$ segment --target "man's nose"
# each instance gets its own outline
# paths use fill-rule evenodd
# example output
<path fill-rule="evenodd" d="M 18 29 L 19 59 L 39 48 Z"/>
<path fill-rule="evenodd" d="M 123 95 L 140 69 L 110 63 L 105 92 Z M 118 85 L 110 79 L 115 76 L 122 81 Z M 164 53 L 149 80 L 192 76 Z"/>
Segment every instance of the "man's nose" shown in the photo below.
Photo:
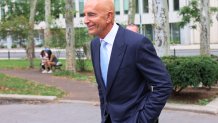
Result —
<path fill-rule="evenodd" d="M 84 23 L 87 25 L 89 21 L 88 17 L 86 16 L 84 16 Z"/>

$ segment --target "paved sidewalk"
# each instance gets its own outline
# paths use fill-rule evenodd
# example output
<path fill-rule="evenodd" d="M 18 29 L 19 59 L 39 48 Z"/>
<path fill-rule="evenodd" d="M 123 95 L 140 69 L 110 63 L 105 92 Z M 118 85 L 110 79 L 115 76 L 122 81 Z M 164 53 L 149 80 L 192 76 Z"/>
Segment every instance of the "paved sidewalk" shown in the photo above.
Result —
<path fill-rule="evenodd" d="M 35 82 L 53 86 L 55 86 L 60 89 L 65 91 L 67 94 L 61 99 L 64 100 L 80 100 L 85 101 L 98 102 L 98 99 L 97 86 L 88 82 L 83 81 L 79 81 L 79 82 L 75 80 L 63 77 L 59 77 L 53 76 L 50 74 L 42 74 L 39 70 L 35 69 L 30 69 L 26 70 L 0 70 L 0 73 L 4 73 L 4 74 L 16 77 L 23 78 L 29 80 L 35 81 Z"/>
<path fill-rule="evenodd" d="M 38 70 L 34 70 L 31 69 L 27 70 L 0 70 L 0 73 L 3 73 L 8 75 L 22 78 L 34 81 L 40 83 L 48 85 L 55 86 L 63 90 L 68 94 L 58 101 L 63 102 L 76 102 L 74 101 L 81 103 L 90 103 L 95 105 L 99 104 L 98 93 L 96 84 L 91 83 L 84 81 L 78 81 L 71 79 L 63 77 L 57 77 L 53 76 L 50 74 L 43 74 Z M 216 99 L 207 105 L 205 106 L 196 105 L 180 104 L 176 104 L 168 103 L 166 104 L 165 109 L 169 110 L 186 111 L 197 112 L 199 113 L 218 114 L 218 98 L 216 98 Z"/>

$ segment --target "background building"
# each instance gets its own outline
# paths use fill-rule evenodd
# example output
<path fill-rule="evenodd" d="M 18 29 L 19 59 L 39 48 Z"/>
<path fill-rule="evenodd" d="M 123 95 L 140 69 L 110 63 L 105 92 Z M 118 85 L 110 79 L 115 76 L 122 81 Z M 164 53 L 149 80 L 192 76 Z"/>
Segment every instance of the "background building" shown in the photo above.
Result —
<path fill-rule="evenodd" d="M 192 29 L 191 27 L 192 23 L 188 24 L 184 28 L 180 28 L 178 23 L 181 21 L 181 17 L 179 15 L 179 10 L 180 8 L 189 4 L 189 0 L 168 0 L 169 10 L 169 14 L 170 34 L 170 39 L 171 43 L 176 44 L 188 45 L 193 44 L 199 44 L 200 42 L 200 29 L 199 24 L 196 29 Z M 141 22 L 142 26 L 142 33 L 148 37 L 152 40 L 153 40 L 154 33 L 153 28 L 154 19 L 152 11 L 152 0 L 142 0 L 142 4 L 139 4 L 140 0 L 136 0 L 136 7 L 135 24 L 140 25 Z M 116 22 L 122 25 L 126 25 L 127 24 L 128 14 L 128 1 L 130 0 L 114 0 L 115 6 L 116 17 L 115 18 Z M 75 0 L 75 7 L 77 12 L 74 20 L 75 24 L 75 27 L 84 27 L 83 19 L 84 13 L 83 11 L 84 7 L 84 0 Z M 218 44 L 218 40 L 217 36 L 218 32 L 218 20 L 216 19 L 217 13 L 212 15 L 211 16 L 212 20 L 210 37 L 210 43 L 213 44 Z M 218 0 L 210 0 L 210 6 L 213 7 L 218 7 Z M 140 14 L 139 9 L 141 5 L 142 10 L 142 14 Z M 141 16 L 142 20 L 140 23 L 140 17 Z M 60 19 L 64 21 L 63 17 Z"/>
<path fill-rule="evenodd" d="M 170 37 L 170 42 L 173 44 L 189 45 L 198 44 L 200 43 L 200 26 L 198 25 L 196 29 L 192 29 L 191 27 L 192 23 L 189 24 L 182 28 L 179 27 L 179 23 L 181 20 L 181 16 L 179 16 L 179 9 L 184 6 L 188 5 L 190 0 L 168 0 L 169 10 L 169 15 Z M 152 0 L 142 0 L 142 4 L 139 4 L 140 0 L 136 0 L 136 7 L 135 24 L 140 25 L 142 25 L 142 33 L 152 40 L 153 40 L 154 32 L 153 26 L 154 22 L 154 19 L 152 11 Z M 130 0 L 114 0 L 115 6 L 115 10 L 116 14 L 115 18 L 116 22 L 122 25 L 126 25 L 127 24 L 128 14 L 128 1 Z M 85 24 L 83 23 L 84 11 L 84 1 L 86 0 L 75 0 L 75 7 L 76 13 L 74 17 L 74 23 L 75 27 L 85 27 Z M 213 44 L 218 44 L 218 40 L 217 36 L 218 32 L 218 19 L 216 19 L 217 13 L 212 15 L 211 16 L 212 20 L 210 37 L 210 43 Z M 63 15 L 60 15 L 58 19 L 55 22 L 57 27 L 58 26 L 61 28 L 65 28 L 65 20 Z M 210 0 L 210 6 L 213 7 L 218 7 L 218 0 Z M 36 29 L 40 30 L 44 29 L 43 25 L 46 25 L 42 22 L 35 26 Z M 5 15 L 5 11 L 7 7 L 3 8 L 0 8 L 0 19 L 1 21 L 1 17 Z M 43 37 L 39 35 L 38 37 L 41 41 L 40 37 Z M 139 8 L 143 8 L 140 11 Z M 140 20 L 140 16 L 141 18 L 141 23 Z"/>

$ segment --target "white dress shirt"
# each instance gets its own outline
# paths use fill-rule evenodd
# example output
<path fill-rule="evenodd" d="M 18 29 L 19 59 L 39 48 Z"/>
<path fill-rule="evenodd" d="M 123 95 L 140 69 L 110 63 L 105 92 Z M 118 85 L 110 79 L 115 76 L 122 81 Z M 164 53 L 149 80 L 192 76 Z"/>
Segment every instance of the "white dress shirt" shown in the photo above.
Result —
<path fill-rule="evenodd" d="M 119 26 L 115 23 L 114 24 L 112 28 L 108 34 L 106 35 L 104 39 L 100 39 L 100 41 L 103 40 L 109 44 L 106 45 L 107 51 L 107 53 L 109 58 L 108 58 L 110 62 L 110 58 L 112 50 L 113 45 L 116 35 L 118 31 Z"/>

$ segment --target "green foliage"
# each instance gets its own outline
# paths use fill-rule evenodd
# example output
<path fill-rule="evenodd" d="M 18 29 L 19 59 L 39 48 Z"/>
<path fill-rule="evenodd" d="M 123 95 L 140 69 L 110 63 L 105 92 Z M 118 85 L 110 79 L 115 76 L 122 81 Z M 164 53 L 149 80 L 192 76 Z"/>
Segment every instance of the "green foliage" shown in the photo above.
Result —
<path fill-rule="evenodd" d="M 77 62 L 76 69 L 78 71 L 82 71 L 80 72 L 88 71 L 92 71 L 93 70 L 91 60 L 79 59 L 77 59 L 76 64 Z"/>
<path fill-rule="evenodd" d="M 25 47 L 26 41 L 28 35 L 29 27 L 28 22 L 30 11 L 30 4 L 29 0 L 16 0 L 13 4 L 12 0 L 3 0 L 5 1 L 0 1 L 0 5 L 3 9 L 3 12 L 6 5 L 10 9 L 2 15 L 4 15 L 1 22 L 0 23 L 0 37 L 3 38 L 7 37 L 9 34 L 13 36 L 12 38 L 18 40 L 23 47 Z M 51 47 L 56 47 L 63 48 L 66 46 L 65 31 L 66 30 L 62 29 L 55 28 L 51 30 L 52 36 L 52 42 Z M 65 14 L 65 0 L 51 0 L 51 18 L 54 19 L 59 17 L 59 14 Z M 75 37 L 76 41 L 75 42 L 76 47 L 85 47 L 86 42 L 90 41 L 90 36 L 87 35 L 87 30 L 84 28 L 77 28 L 75 33 Z M 36 10 L 36 14 L 35 19 L 36 23 L 37 23 L 44 20 L 45 18 L 45 7 L 44 9 L 45 4 L 45 0 L 38 0 Z M 83 48 L 86 49 L 88 48 Z"/>
<path fill-rule="evenodd" d="M 218 79 L 217 72 L 218 74 L 218 62 L 213 59 L 210 57 L 203 56 L 199 57 L 195 56 L 197 57 L 163 57 L 163 60 L 171 76 L 171 78 L 173 82 L 174 88 L 174 92 L 177 93 L 181 92 L 184 89 L 189 86 L 197 87 L 201 82 L 204 86 L 211 88 L 210 87 L 215 84 Z"/>
<path fill-rule="evenodd" d="M 58 18 L 59 16 L 59 14 L 64 14 L 65 12 L 65 0 L 51 0 L 51 15 L 52 17 L 50 18 Z M 36 20 L 38 22 L 45 20 L 45 7 L 44 9 L 45 4 L 45 0 L 38 0 L 36 10 L 37 10 L 36 15 L 35 21 Z"/>
<path fill-rule="evenodd" d="M 93 37 L 88 34 L 88 32 L 87 28 L 75 28 L 75 47 L 78 48 L 83 48 L 84 52 L 87 57 L 88 53 L 89 47 L 90 46 L 89 44 L 91 40 Z"/>
<path fill-rule="evenodd" d="M 55 47 L 58 48 L 56 47 L 61 48 L 65 48 L 66 46 L 65 30 L 66 29 L 62 29 L 54 28 L 50 30 L 52 31 L 51 32 L 52 38 L 51 37 L 52 43 L 51 42 L 50 47 Z"/>
<path fill-rule="evenodd" d="M 209 100 L 207 99 L 199 99 L 198 102 L 200 105 L 207 105 L 209 102 Z"/>
<path fill-rule="evenodd" d="M 65 0 L 51 0 L 51 14 L 54 18 L 58 18 L 59 16 L 59 14 L 63 14 L 64 16 L 65 12 Z"/>
<path fill-rule="evenodd" d="M 88 42 L 90 42 L 92 37 L 88 34 L 87 28 L 75 28 L 75 36 L 76 44 L 75 44 L 77 48 L 81 47 L 85 47 L 83 46 Z"/>
<path fill-rule="evenodd" d="M 0 22 L 0 37 L 2 38 L 6 38 L 8 35 L 12 36 L 12 39 L 15 39 L 21 43 L 19 44 L 26 44 L 24 43 L 28 36 L 28 32 L 30 28 L 28 20 L 25 16 L 15 16 L 9 20 L 4 20 Z"/>
<path fill-rule="evenodd" d="M 195 24 L 195 22 L 199 22 L 200 20 L 200 9 L 198 8 L 199 4 L 198 5 L 198 0 L 191 0 L 191 1 L 188 6 L 185 6 L 181 8 L 179 13 L 182 17 L 182 21 L 180 22 L 180 26 L 183 27 L 187 24 L 191 22 L 192 20 Z M 192 28 L 196 28 L 196 25 L 193 25 Z"/>
<path fill-rule="evenodd" d="M 199 62 L 200 76 L 202 84 L 206 87 L 210 87 L 209 88 L 213 85 L 215 84 L 215 83 L 218 79 L 217 72 L 218 74 L 218 61 L 216 61 L 212 59 L 209 57 L 202 57 Z"/>
<path fill-rule="evenodd" d="M 180 15 L 182 16 L 182 21 L 181 19 L 180 25 L 182 28 L 186 25 L 191 22 L 196 23 L 200 22 L 200 16 L 201 12 L 200 14 L 199 4 L 199 0 L 191 0 L 188 6 L 185 6 L 180 9 L 179 14 Z M 212 14 L 216 12 L 218 12 L 218 7 L 210 7 L 210 14 Z M 196 29 L 196 24 L 192 25 L 191 24 L 191 28 Z M 212 19 L 211 22 L 212 24 Z"/>
<path fill-rule="evenodd" d="M 0 3 L 1 7 L 5 8 L 3 7 L 8 6 L 8 11 L 7 13 L 4 8 L 3 11 L 5 11 L 5 13 L 2 19 L 5 20 L 9 20 L 13 18 L 15 16 L 25 16 L 23 17 L 28 18 L 29 16 L 30 11 L 29 0 L 23 0 L 15 1 L 13 4 L 12 0 L 2 0 Z"/>
<path fill-rule="evenodd" d="M 212 7 L 211 6 L 210 11 L 212 14 L 218 12 L 218 7 Z"/>
<path fill-rule="evenodd" d="M 77 48 L 81 48 L 81 47 L 85 50 L 87 45 L 86 44 L 90 42 L 92 37 L 89 35 L 88 34 L 88 33 L 86 28 L 75 28 L 75 47 Z M 51 29 L 52 37 L 52 42 L 51 47 L 56 47 L 65 48 L 66 46 L 65 30 L 66 29 L 53 28 L 55 29 Z"/>
<path fill-rule="evenodd" d="M 12 0 L 1 0 L 0 3 L 1 7 L 3 7 L 3 8 L 7 5 L 9 9 L 9 11 L 4 15 L 3 20 L 9 20 L 13 18 L 15 16 L 21 16 L 21 15 L 27 18 L 29 18 L 30 10 L 30 0 L 16 0 L 13 4 Z M 51 0 L 51 14 L 53 18 L 58 18 L 60 13 L 64 14 L 65 8 L 65 1 L 63 0 Z M 36 14 L 35 18 L 36 22 L 38 22 L 43 21 L 45 17 L 45 7 L 44 9 L 45 4 L 45 0 L 39 0 L 37 1 Z M 3 11 L 5 11 L 4 9 Z"/>

